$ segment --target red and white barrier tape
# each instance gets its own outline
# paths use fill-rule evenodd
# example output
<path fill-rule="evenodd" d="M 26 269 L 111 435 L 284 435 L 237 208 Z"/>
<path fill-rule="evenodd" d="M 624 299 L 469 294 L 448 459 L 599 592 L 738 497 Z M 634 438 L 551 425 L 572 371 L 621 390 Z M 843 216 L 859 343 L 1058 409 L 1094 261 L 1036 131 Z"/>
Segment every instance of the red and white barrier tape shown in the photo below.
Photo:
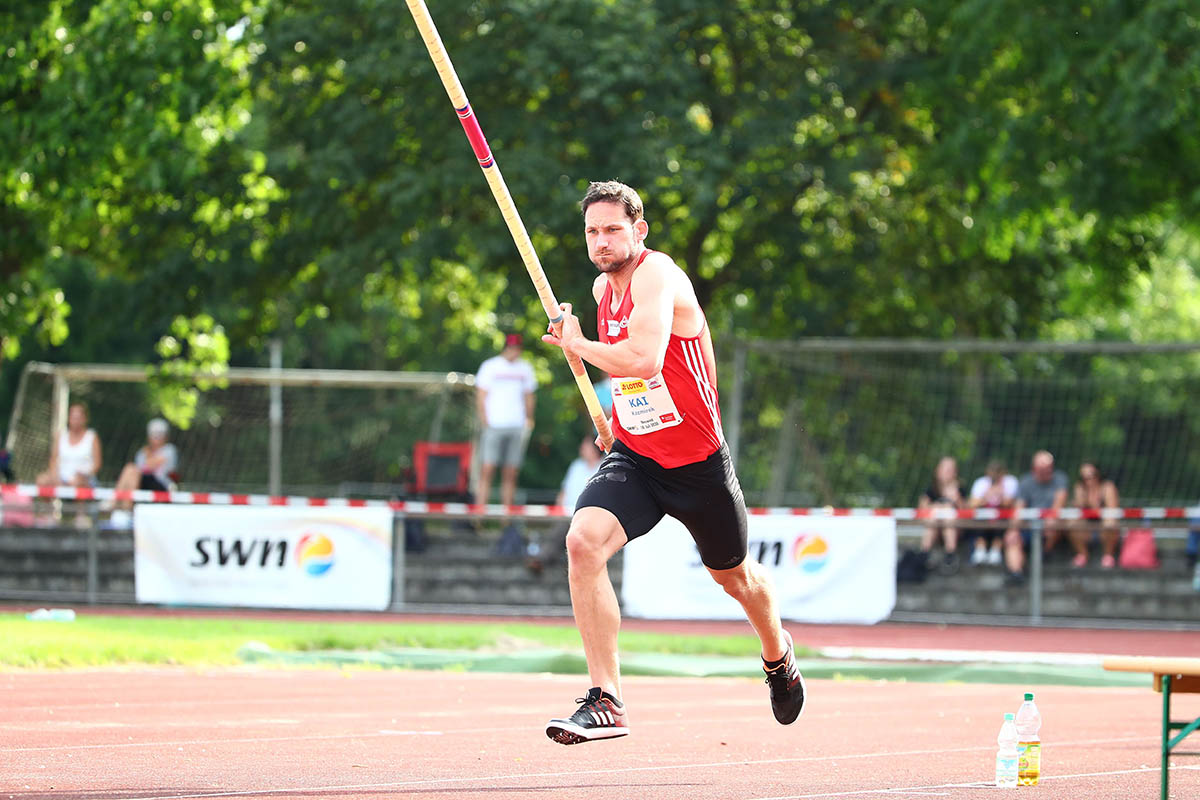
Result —
<path fill-rule="evenodd" d="M 30 498 L 77 500 L 115 500 L 141 502 L 207 505 L 309 507 L 387 507 L 398 513 L 413 515 L 561 517 L 570 516 L 571 510 L 551 505 L 481 505 L 464 503 L 406 500 L 382 500 L 210 492 L 123 490 L 99 488 L 51 487 L 20 484 L 1 486 L 6 494 L 5 502 L 12 502 L 13 494 Z M 890 517 L 899 520 L 968 520 L 989 521 L 1012 519 L 1075 520 L 1083 519 L 1155 520 L 1200 518 L 1200 507 L 1144 507 L 1099 509 L 1025 509 L 1018 515 L 1011 509 L 996 509 L 834 508 L 829 506 L 810 508 L 773 507 L 748 509 L 750 514 L 835 517 Z"/>

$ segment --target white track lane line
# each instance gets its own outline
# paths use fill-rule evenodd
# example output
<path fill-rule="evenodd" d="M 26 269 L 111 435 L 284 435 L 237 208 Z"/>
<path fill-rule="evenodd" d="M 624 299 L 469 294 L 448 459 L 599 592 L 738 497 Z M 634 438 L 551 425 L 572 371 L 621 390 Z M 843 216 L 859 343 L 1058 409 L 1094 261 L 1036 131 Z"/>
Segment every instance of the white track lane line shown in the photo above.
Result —
<path fill-rule="evenodd" d="M 993 747 L 946 748 L 880 753 L 864 753 L 737 761 L 728 761 L 633 767 L 608 767 L 603 769 L 493 775 L 470 777 L 434 778 L 390 782 L 283 787 L 264 789 L 169 795 L 137 798 L 140 800 L 175 800 L 200 798 L 251 797 L 275 794 L 300 794 L 322 792 L 345 792 L 359 790 L 381 790 L 407 787 L 540 779 L 578 777 L 582 775 L 609 775 L 716 768 L 727 769 L 731 767 L 756 767 L 775 764 L 789 764 L 817 761 L 866 759 L 931 755 L 949 752 L 992 752 Z M 1056 742 L 1056 748 L 1093 746 L 1099 744 L 1147 740 L 1157 741 L 1159 737 L 1127 737 L 1123 738 Z M 787 796 L 787 799 L 847 796 L 896 791 L 892 790 L 871 789 L 841 793 Z M 938 789 L 943 787 L 928 786 L 924 787 L 911 787 L 914 791 Z M 982 785 L 981 784 L 947 784 L 944 788 Z M 1151 767 L 1127 772 L 1151 771 Z M 1088 777 L 1085 773 L 1071 777 Z M 503 791 L 503 787 L 492 787 L 497 791 Z M 1095 773 L 1099 776 L 1109 773 Z"/>
<path fill-rule="evenodd" d="M 258 742 L 267 743 L 380 738 L 383 734 L 376 728 L 368 732 L 351 732 L 336 734 L 313 734 L 309 735 L 205 739 L 151 740 L 101 743 L 11 747 L 0 744 L 0 754 L 13 754 L 18 753 L 168 747 L 201 746 L 225 744 L 252 744 Z M 464 734 L 501 733 L 530 730 L 530 724 L 521 725 L 460 728 L 436 731 L 441 734 L 457 736 Z M 1087 746 L 1095 744 L 1146 741 L 1158 741 L 1158 737 L 1132 737 L 1097 739 L 1078 742 L 1056 742 L 1056 747 L 1069 746 Z M 750 717 L 730 717 L 726 715 L 708 720 L 698 719 L 692 723 L 731 723 L 750 722 L 761 719 L 761 714 Z M 639 721 L 637 729 L 660 726 L 678 726 L 678 720 Z M 796 759 L 784 759 L 781 761 L 806 761 L 830 758 L 826 756 L 813 756 Z M 949 752 L 966 752 L 989 748 L 983 747 L 952 748 Z M 885 754 L 857 754 L 844 757 L 849 758 L 873 757 Z M 945 750 L 919 750 L 910 753 L 921 754 L 940 752 Z M 896 755 L 908 755 L 907 751 Z"/>
<path fill-rule="evenodd" d="M 945 796 L 946 792 L 939 792 L 938 790 L 969 788 L 994 789 L 995 785 L 985 782 L 972 782 L 970 783 L 952 783 L 906 787 L 879 788 L 808 794 L 790 795 L 756 798 L 752 800 L 815 800 L 819 798 L 831 798 L 870 795 L 905 796 L 910 795 L 934 795 Z M 1161 769 L 1156 766 L 1100 772 L 1042 776 L 1041 781 L 1118 776 L 1151 772 L 1157 773 Z M 1171 765 L 1171 772 L 1200 770 L 1200 766 L 1189 766 Z"/>
<path fill-rule="evenodd" d="M 476 711 L 464 708 L 460 710 L 425 711 L 394 714 L 379 712 L 340 712 L 318 711 L 296 713 L 288 720 L 272 718 L 232 719 L 224 722 L 180 720 L 171 721 L 141 720 L 125 723 L 81 722 L 68 718 L 58 718 L 27 722 L 6 722 L 0 714 L 0 753 L 86 749 L 102 749 L 106 747 L 156 747 L 160 740 L 141 739 L 136 742 L 119 742 L 84 745 L 10 746 L 4 739 L 41 733 L 57 734 L 68 728 L 73 731 L 110 729 L 134 733 L 144 729 L 159 731 L 166 729 L 197 729 L 236 727 L 269 723 L 274 725 L 337 721 L 353 723 L 370 728 L 369 737 L 376 729 L 403 724 L 415 728 L 421 723 L 445 725 L 459 717 L 477 717 Z M 763 719 L 762 713 L 741 716 L 723 715 L 711 718 L 695 718 L 690 721 L 696 724 L 752 723 Z M 287 736 L 249 739 L 167 740 L 163 745 L 218 744 L 222 742 L 291 741 Z M 450 727 L 440 732 L 445 734 L 510 732 L 527 729 L 529 725 L 474 727 L 462 729 Z M 760 708 L 761 700 L 715 700 L 710 706 L 728 708 Z M 853 701 L 849 701 L 837 710 L 820 712 L 806 709 L 806 719 L 810 721 L 841 716 Z M 675 726 L 679 721 L 672 719 L 644 720 L 638 719 L 638 729 L 666 725 Z M 528 706 L 495 708 L 500 715 L 514 717 L 528 713 Z M 296 738 L 300 740 L 353 738 L 356 734 L 314 734 Z M 639 703 L 638 708 L 656 710 L 677 708 L 675 703 Z M 905 710 L 885 711 L 872 710 L 872 718 L 909 714 Z M 968 709 L 948 708 L 947 713 L 967 713 Z M 530 723 L 536 728 L 541 728 L 541 718 Z M 113 708 L 113 703 L 94 706 L 98 708 Z M 120 708 L 129 708 L 133 705 L 121 703 Z M 348 724 L 344 727 L 355 728 L 356 724 Z"/>

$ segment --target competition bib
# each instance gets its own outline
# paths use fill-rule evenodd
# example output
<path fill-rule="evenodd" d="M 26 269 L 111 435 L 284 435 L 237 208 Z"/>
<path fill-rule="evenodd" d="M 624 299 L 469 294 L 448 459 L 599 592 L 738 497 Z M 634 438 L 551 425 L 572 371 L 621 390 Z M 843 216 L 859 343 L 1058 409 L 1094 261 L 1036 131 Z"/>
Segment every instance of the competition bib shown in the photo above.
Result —
<path fill-rule="evenodd" d="M 612 377 L 613 408 L 623 428 L 630 434 L 641 435 L 680 424 L 684 420 L 675 405 L 660 372 L 652 378 Z"/>

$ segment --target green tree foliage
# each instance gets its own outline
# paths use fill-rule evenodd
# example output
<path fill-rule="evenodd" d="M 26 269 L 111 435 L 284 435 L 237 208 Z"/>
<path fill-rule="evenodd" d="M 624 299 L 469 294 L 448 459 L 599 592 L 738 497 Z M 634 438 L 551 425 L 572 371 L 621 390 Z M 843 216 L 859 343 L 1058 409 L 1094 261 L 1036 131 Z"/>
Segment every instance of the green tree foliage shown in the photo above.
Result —
<path fill-rule="evenodd" d="M 593 269 L 586 260 L 576 202 L 590 179 L 621 178 L 644 192 L 654 245 L 688 269 L 718 335 L 837 335 L 1037 337 L 1090 308 L 1118 311 L 1135 301 L 1138 282 L 1181 228 L 1195 230 L 1200 166 L 1200 32 L 1194 7 L 1183 0 L 894 3 L 882 0 L 440 0 L 430 8 L 557 294 L 590 316 Z M 283 336 L 288 365 L 473 370 L 511 328 L 533 336 L 545 325 L 540 305 L 403 2 L 352 0 L 333 6 L 313 0 L 82 0 L 23 4 L 0 12 L 0 182 L 0 333 L 6 354 L 36 355 L 73 333 L 53 357 L 147 361 L 165 334 L 184 342 L 220 326 L 238 363 L 262 363 L 267 335 Z M 553 466 L 522 478 L 549 485 L 574 449 L 582 409 L 557 353 L 530 348 L 545 386 L 534 450 Z M 191 319 L 193 337 L 171 332 Z"/>
<path fill-rule="evenodd" d="M 881 2 L 865 15 L 867 29 L 897 25 L 904 30 L 901 81 L 890 81 L 904 104 L 929 120 L 928 139 L 915 154 L 922 191 L 945 199 L 927 206 L 945 209 L 948 224 L 932 231 L 939 246 L 949 246 L 964 268 L 956 271 L 963 287 L 979 287 L 1020 305 L 1004 317 L 972 302 L 987 335 L 1044 333 L 1043 324 L 1064 314 L 1059 307 L 1072 280 L 1089 284 L 1093 304 L 1125 304 L 1124 289 L 1165 245 L 1163 218 L 1193 226 L 1200 197 L 1195 132 L 1200 126 L 1196 87 L 1200 78 L 1200 17 L 1191 3 L 1162 0 L 1133 4 L 1112 0 L 1078 4 L 998 2 L 926 3 L 918 10 Z M 896 40 L 885 36 L 879 45 L 896 47 Z M 952 229 L 959 218 L 970 232 Z"/>
<path fill-rule="evenodd" d="M 76 320 L 77 336 L 107 336 L 129 324 L 163 332 L 178 311 L 198 311 L 214 300 L 228 303 L 243 274 L 252 237 L 245 229 L 265 200 L 255 174 L 253 153 L 232 139 L 250 118 L 246 89 L 248 49 L 230 39 L 225 22 L 248 12 L 250 4 L 233 0 L 189 0 L 152 3 L 106 0 L 99 2 L 11 4 L 0 21 L 7 38 L 0 75 L 0 174 L 4 178 L 0 224 L 8 233 L 0 250 L 0 278 L 21 289 L 0 304 L 0 334 L 12 356 L 20 341 L 39 328 L 56 344 L 64 338 L 69 299 L 59 289 L 70 273 L 82 269 L 92 280 L 121 279 L 126 314 Z M 156 337 L 150 335 L 139 352 L 122 356 L 146 359 Z"/>

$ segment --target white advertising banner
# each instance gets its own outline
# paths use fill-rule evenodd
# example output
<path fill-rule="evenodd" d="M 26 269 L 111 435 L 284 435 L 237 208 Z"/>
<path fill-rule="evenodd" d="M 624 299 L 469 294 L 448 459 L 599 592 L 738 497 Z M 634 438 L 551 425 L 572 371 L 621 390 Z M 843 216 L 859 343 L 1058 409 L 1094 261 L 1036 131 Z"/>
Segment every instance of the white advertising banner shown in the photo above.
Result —
<path fill-rule="evenodd" d="M 749 517 L 749 551 L 773 576 L 782 619 L 826 623 L 875 623 L 889 616 L 895 603 L 896 520 L 882 517 L 754 516 Z M 622 583 L 623 611 L 630 616 L 665 619 L 739 619 L 745 616 L 741 606 L 721 589 L 701 563 L 693 539 L 681 523 L 667 516 L 655 529 L 625 546 Z"/>
<path fill-rule="evenodd" d="M 140 504 L 134 513 L 136 599 L 142 603 L 320 609 L 382 610 L 389 606 L 392 576 L 392 511 L 387 508 L 184 506 Z"/>

